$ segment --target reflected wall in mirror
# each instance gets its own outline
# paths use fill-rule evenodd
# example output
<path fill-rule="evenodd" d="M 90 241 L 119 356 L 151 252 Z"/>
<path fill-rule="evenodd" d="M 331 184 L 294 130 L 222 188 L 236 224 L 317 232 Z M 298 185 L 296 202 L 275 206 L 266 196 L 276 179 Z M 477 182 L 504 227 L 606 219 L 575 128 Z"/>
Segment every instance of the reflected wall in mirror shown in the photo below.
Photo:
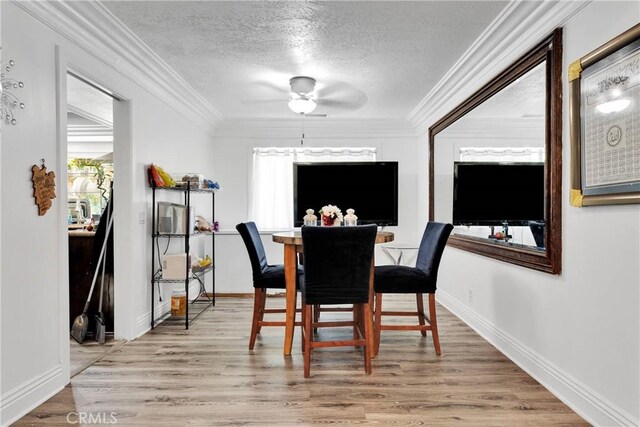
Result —
<path fill-rule="evenodd" d="M 561 248 L 560 200 L 561 184 L 561 54 L 562 47 L 561 30 L 557 29 L 554 33 L 430 128 L 430 220 L 453 223 L 455 227 L 449 240 L 449 245 L 494 258 L 555 274 L 560 274 Z"/>

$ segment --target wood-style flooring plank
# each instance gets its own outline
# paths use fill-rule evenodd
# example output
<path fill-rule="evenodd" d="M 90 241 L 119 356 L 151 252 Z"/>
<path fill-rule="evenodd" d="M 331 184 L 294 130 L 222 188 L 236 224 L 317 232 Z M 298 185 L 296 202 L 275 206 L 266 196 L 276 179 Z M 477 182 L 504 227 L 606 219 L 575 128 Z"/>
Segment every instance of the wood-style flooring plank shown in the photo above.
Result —
<path fill-rule="evenodd" d="M 120 426 L 299 425 L 344 424 L 458 426 L 580 426 L 588 424 L 538 383 L 444 308 L 437 307 L 442 355 L 436 356 L 430 334 L 425 339 L 416 331 L 383 331 L 379 356 L 373 361 L 373 375 L 365 375 L 362 349 L 344 348 L 317 349 L 312 352 L 311 378 L 304 380 L 299 327 L 295 334 L 292 356 L 282 356 L 284 328 L 263 328 L 252 352 L 248 347 L 253 300 L 244 298 L 219 298 L 215 307 L 202 315 L 187 331 L 178 327 L 161 325 L 141 338 L 119 347 L 72 379 L 70 385 L 17 422 L 18 426 L 66 426 L 69 413 L 86 413 L 109 418 L 113 412 Z M 411 309 L 416 300 L 409 295 L 385 298 L 385 310 Z M 323 339 L 349 338 L 353 332 L 346 330 L 320 330 L 319 335 Z M 284 298 L 268 298 L 268 307 L 284 307 Z M 323 319 L 343 319 L 345 313 L 322 313 Z"/>

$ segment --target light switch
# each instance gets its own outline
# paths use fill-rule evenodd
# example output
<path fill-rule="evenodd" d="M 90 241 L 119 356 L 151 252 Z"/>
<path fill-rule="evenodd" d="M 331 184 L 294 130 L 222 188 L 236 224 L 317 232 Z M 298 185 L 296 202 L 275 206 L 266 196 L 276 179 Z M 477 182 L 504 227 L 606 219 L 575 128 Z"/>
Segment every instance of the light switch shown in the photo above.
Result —
<path fill-rule="evenodd" d="M 139 211 L 138 210 L 137 216 L 138 224 L 145 224 L 146 218 L 146 212 L 143 210 Z"/>

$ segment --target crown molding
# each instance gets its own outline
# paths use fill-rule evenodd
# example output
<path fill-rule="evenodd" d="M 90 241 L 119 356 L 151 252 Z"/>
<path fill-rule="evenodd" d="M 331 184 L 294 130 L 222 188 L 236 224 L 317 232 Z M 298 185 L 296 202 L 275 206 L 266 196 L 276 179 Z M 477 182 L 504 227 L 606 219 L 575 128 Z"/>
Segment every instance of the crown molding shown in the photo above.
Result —
<path fill-rule="evenodd" d="M 445 75 L 409 114 L 406 119 L 421 132 L 426 132 L 429 126 L 434 123 L 520 56 L 550 33 L 557 27 L 562 25 L 592 1 L 592 0 L 548 2 L 537 2 L 518 0 L 509 3 L 506 7 Z"/>
<path fill-rule="evenodd" d="M 70 104 L 67 104 L 67 112 L 72 113 L 89 120 L 99 124 L 104 127 L 113 128 L 113 122 L 91 113 L 85 110 Z"/>
<path fill-rule="evenodd" d="M 308 138 L 319 139 L 342 139 L 355 138 L 388 139 L 415 138 L 419 136 L 411 124 L 404 120 L 380 119 L 345 119 L 323 118 L 304 118 L 299 117 L 290 119 L 257 119 L 253 118 L 243 119 L 239 118 L 225 119 L 216 129 L 215 138 L 236 138 L 254 139 L 277 138 L 300 138 L 302 131 Z"/>
<path fill-rule="evenodd" d="M 139 38 L 130 30 L 99 1 L 22 1 L 12 0 L 12 3 L 46 25 L 105 65 L 141 87 L 189 119 L 195 122 L 211 133 L 223 118 L 221 114 Z"/>

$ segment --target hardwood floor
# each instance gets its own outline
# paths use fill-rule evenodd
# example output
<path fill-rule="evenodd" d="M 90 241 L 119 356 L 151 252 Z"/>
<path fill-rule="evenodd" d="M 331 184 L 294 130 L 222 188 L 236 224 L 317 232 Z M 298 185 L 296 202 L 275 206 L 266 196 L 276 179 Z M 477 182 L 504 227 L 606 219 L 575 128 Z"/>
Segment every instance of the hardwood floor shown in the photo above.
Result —
<path fill-rule="evenodd" d="M 188 332 L 178 327 L 160 327 L 140 338 L 121 346 L 72 379 L 70 385 L 20 420 L 16 425 L 68 425 L 84 413 L 126 426 L 190 425 L 295 425 L 334 424 L 516 426 L 589 425 L 534 380 L 440 305 L 438 315 L 442 356 L 436 356 L 430 335 L 423 339 L 417 331 L 383 331 L 379 356 L 373 361 L 373 374 L 364 374 L 362 350 L 350 348 L 319 349 L 312 353 L 311 378 L 303 379 L 303 360 L 300 348 L 300 330 L 296 328 L 292 357 L 282 356 L 284 328 L 263 328 L 253 351 L 248 350 L 253 300 L 244 298 L 219 298 L 216 307 L 203 314 Z M 416 302 L 411 295 L 404 297 L 391 296 L 385 299 L 385 309 L 406 309 Z M 351 337 L 351 331 L 320 330 L 320 338 Z M 284 307 L 284 298 L 268 298 L 267 305 Z M 323 319 L 350 316 L 344 313 L 323 313 Z"/>
<path fill-rule="evenodd" d="M 100 344 L 93 340 L 93 337 L 88 337 L 81 345 L 69 336 L 70 348 L 70 375 L 73 377 L 104 357 L 107 354 L 125 342 L 123 341 L 117 341 L 110 337 L 107 338 L 104 344 Z"/>

